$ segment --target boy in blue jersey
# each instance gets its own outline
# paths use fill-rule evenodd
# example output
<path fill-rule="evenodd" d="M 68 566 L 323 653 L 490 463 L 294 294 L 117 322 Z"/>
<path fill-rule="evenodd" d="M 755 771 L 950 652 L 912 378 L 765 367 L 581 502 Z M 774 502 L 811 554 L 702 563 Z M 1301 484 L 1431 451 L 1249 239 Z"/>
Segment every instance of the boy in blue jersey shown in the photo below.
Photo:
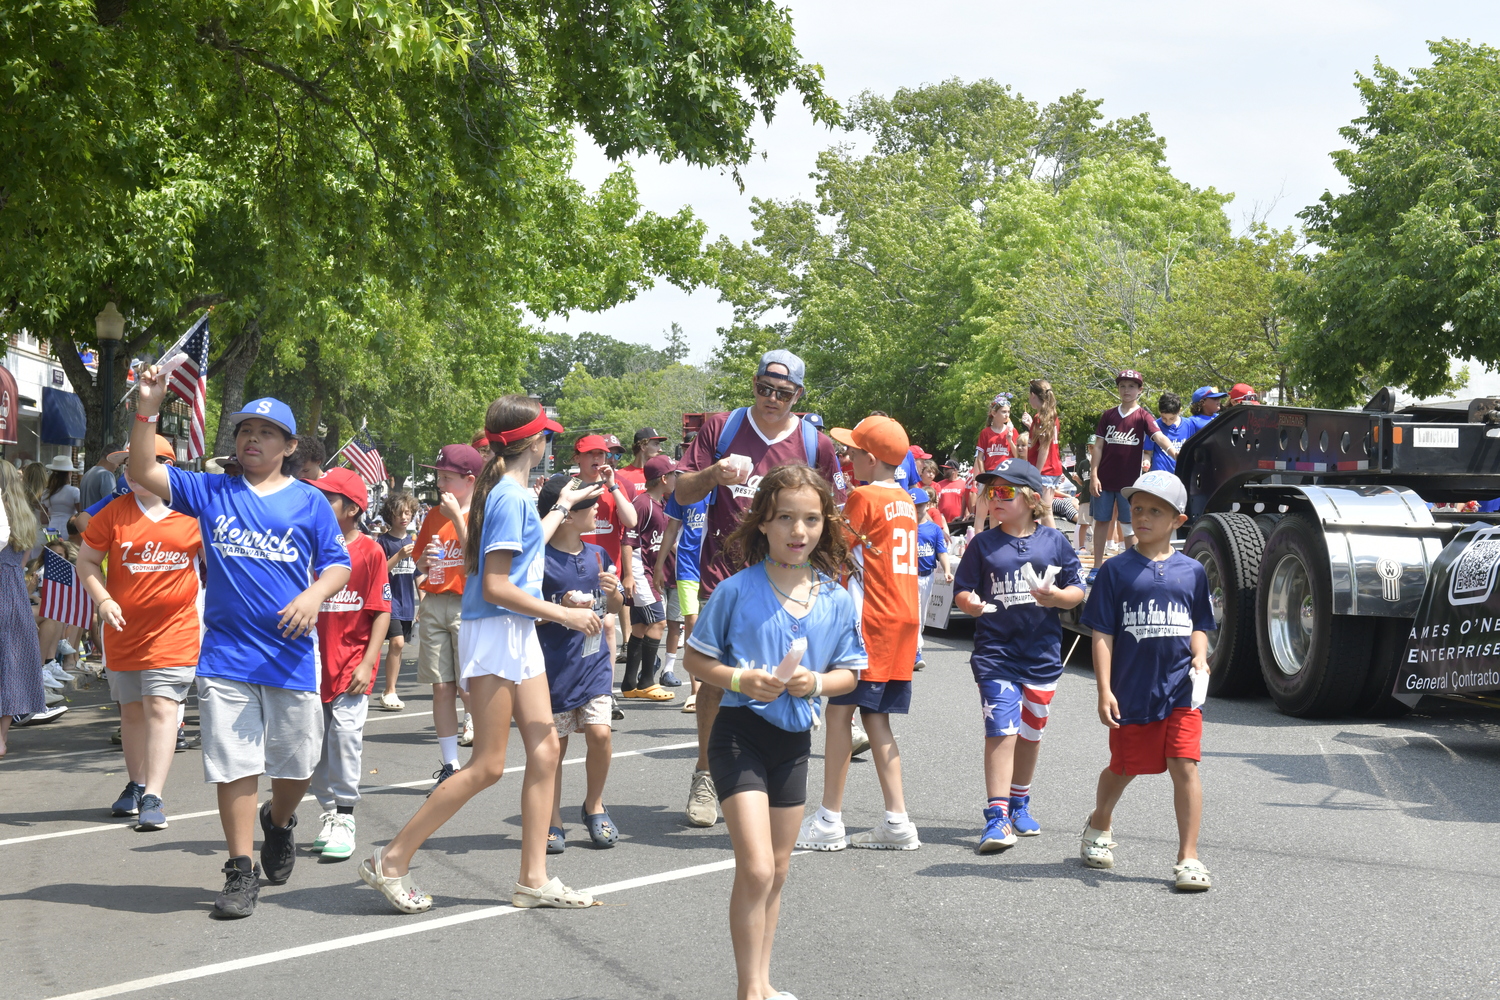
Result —
<path fill-rule="evenodd" d="M 1173 878 L 1178 890 L 1201 891 L 1210 888 L 1209 871 L 1197 857 L 1197 838 L 1203 806 L 1198 764 L 1201 757 L 1202 693 L 1195 690 L 1195 675 L 1200 687 L 1207 677 L 1207 632 L 1215 629 L 1206 576 L 1199 562 L 1172 549 L 1171 535 L 1186 519 L 1187 493 L 1175 474 L 1158 471 L 1145 474 L 1123 492 L 1130 504 L 1137 545 L 1103 565 L 1081 618 L 1093 631 L 1093 654 L 1101 722 L 1109 728 L 1111 760 L 1098 779 L 1096 808 L 1086 822 L 1080 854 L 1088 867 L 1113 868 L 1112 812 L 1134 775 L 1171 772 L 1180 843 Z"/>
<path fill-rule="evenodd" d="M 917 555 L 919 610 L 924 622 L 931 599 L 934 575 L 940 561 L 945 582 L 951 583 L 953 579 L 953 567 L 948 553 L 947 530 L 931 517 L 931 497 L 925 489 L 918 487 L 911 491 L 917 514 L 918 528 Z M 922 634 L 926 624 L 919 624 L 915 670 L 925 669 Z"/>
<path fill-rule="evenodd" d="M 1196 425 L 1181 415 L 1181 399 L 1174 393 L 1168 391 L 1162 393 L 1158 401 L 1157 423 L 1164 435 L 1180 450 L 1181 446 L 1196 429 Z M 1153 440 L 1143 442 L 1143 452 L 1150 460 L 1150 471 L 1160 471 L 1175 472 L 1176 458 L 1157 446 Z"/>
<path fill-rule="evenodd" d="M 667 646 L 668 666 L 662 681 L 663 685 L 676 686 L 682 682 L 673 668 L 682 666 L 686 647 L 699 614 L 700 555 L 708 505 L 706 497 L 690 504 L 681 504 L 674 491 L 667 496 L 665 505 L 668 527 L 653 570 L 658 588 L 665 588 L 669 595 L 667 607 L 669 626 Z M 692 688 L 681 712 L 692 714 L 696 712 L 696 696 L 700 682 L 690 678 Z M 668 575 L 675 576 L 675 585 L 669 582 Z"/>
<path fill-rule="evenodd" d="M 225 884 L 212 913 L 221 919 L 250 916 L 258 898 L 260 874 L 271 884 L 284 884 L 294 867 L 296 811 L 320 756 L 324 731 L 314 627 L 323 602 L 343 589 L 350 576 L 350 563 L 333 510 L 318 489 L 295 478 L 296 421 L 286 404 L 272 398 L 254 399 L 231 417 L 242 476 L 190 472 L 155 462 L 155 430 L 166 384 L 154 365 L 141 374 L 128 460 L 130 479 L 201 522 L 207 568 L 203 644 L 196 677 L 205 778 L 216 785 L 219 811 L 229 851 Z M 258 812 L 264 838 L 258 868 L 251 863 L 259 774 L 271 777 L 272 797 Z"/>

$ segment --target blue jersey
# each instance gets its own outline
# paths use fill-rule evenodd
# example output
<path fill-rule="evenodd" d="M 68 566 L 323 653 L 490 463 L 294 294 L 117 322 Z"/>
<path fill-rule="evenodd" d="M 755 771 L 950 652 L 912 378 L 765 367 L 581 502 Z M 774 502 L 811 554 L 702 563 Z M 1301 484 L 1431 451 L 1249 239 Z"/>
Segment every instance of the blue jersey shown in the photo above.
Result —
<path fill-rule="evenodd" d="M 1179 448 L 1200 425 L 1192 423 L 1193 417 L 1181 417 L 1175 425 L 1170 425 L 1164 420 L 1157 418 L 1160 431 Z M 1143 446 L 1143 451 L 1151 456 L 1150 469 L 1175 472 L 1176 459 L 1157 447 L 1152 439 L 1147 439 Z"/>
<path fill-rule="evenodd" d="M 998 609 L 978 617 L 970 666 L 977 680 L 992 679 L 1041 684 L 1054 682 L 1062 673 L 1061 650 L 1062 629 L 1058 609 L 1037 605 L 1022 575 L 1022 564 L 1030 564 L 1040 578 L 1049 564 L 1060 567 L 1052 585 L 1057 589 L 1081 585 L 1079 558 L 1063 533 L 1039 524 L 1031 536 L 1012 537 L 999 527 L 977 533 L 964 552 L 955 575 L 954 594 L 969 591 Z"/>
<path fill-rule="evenodd" d="M 948 552 L 947 533 L 938 523 L 928 520 L 919 525 L 917 549 L 918 559 L 917 567 L 919 577 L 930 576 L 935 570 L 938 554 Z"/>
<path fill-rule="evenodd" d="M 895 481 L 900 488 L 909 492 L 920 485 L 920 477 L 914 456 L 908 451 L 904 459 L 895 469 L 893 477 Z"/>
<path fill-rule="evenodd" d="M 798 637 L 807 639 L 807 647 L 800 664 L 812 672 L 823 672 L 836 668 L 864 670 L 866 661 L 853 600 L 847 591 L 826 577 L 820 577 L 820 588 L 808 614 L 799 620 L 783 609 L 761 563 L 738 572 L 717 585 L 701 612 L 688 644 L 697 651 L 733 667 L 773 672 Z M 749 707 L 775 726 L 792 733 L 811 730 L 816 710 L 810 699 L 794 697 L 787 691 L 771 702 L 756 701 L 745 694 L 724 690 L 720 707 Z"/>
<path fill-rule="evenodd" d="M 681 581 L 696 582 L 700 580 L 699 560 L 707 515 L 707 497 L 693 504 L 684 505 L 677 502 L 674 493 L 669 493 L 664 504 L 667 517 L 681 522 L 681 528 L 678 536 L 676 556 L 676 580 Z"/>
<path fill-rule="evenodd" d="M 543 532 L 534 494 L 507 477 L 502 477 L 486 497 L 479 549 L 479 573 L 467 575 L 462 600 L 462 618 L 466 621 L 517 613 L 484 600 L 481 577 L 486 556 L 493 551 L 508 551 L 513 554 L 508 577 L 517 588 L 541 600 L 545 568 Z"/>
<path fill-rule="evenodd" d="M 1119 705 L 1121 724 L 1145 724 L 1165 719 L 1175 708 L 1191 706 L 1191 633 L 1216 630 L 1205 571 L 1196 560 L 1177 551 L 1161 562 L 1150 560 L 1133 548 L 1103 563 L 1084 609 L 1081 622 L 1095 631 L 1114 636 L 1110 687 Z"/>
<path fill-rule="evenodd" d="M 607 643 L 599 643 L 596 652 L 586 657 L 583 652 L 587 637 L 581 632 L 553 622 L 538 621 L 537 634 L 543 652 L 554 714 L 570 711 L 586 704 L 595 697 L 610 694 L 613 686 L 613 668 Z M 586 541 L 581 552 L 571 553 L 549 546 L 545 547 L 545 570 L 542 588 L 543 599 L 555 602 L 568 591 L 580 591 L 594 597 L 597 608 L 599 601 L 599 576 L 601 572 L 615 572 L 615 566 L 605 549 Z"/>
<path fill-rule="evenodd" d="M 294 479 L 269 494 L 260 494 L 241 477 L 187 471 L 167 465 L 171 488 L 170 507 L 200 520 L 207 571 L 204 615 L 205 629 L 198 667 L 198 675 L 300 691 L 319 691 L 319 677 L 315 633 L 296 639 L 283 638 L 279 613 L 311 584 L 316 576 L 335 566 L 351 566 L 342 533 L 324 494 L 305 482 Z"/>

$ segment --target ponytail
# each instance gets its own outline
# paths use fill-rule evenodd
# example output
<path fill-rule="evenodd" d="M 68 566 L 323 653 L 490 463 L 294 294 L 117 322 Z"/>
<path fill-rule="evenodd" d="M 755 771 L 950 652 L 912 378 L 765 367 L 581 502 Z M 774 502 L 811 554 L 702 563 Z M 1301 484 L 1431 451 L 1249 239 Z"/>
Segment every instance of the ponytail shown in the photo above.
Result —
<path fill-rule="evenodd" d="M 1029 391 L 1042 401 L 1038 417 L 1030 428 L 1031 440 L 1036 447 L 1039 458 L 1044 462 L 1056 435 L 1058 414 L 1055 394 L 1049 382 L 1043 379 L 1033 379 L 1029 385 Z"/>
<path fill-rule="evenodd" d="M 538 433 L 508 444 L 492 439 L 488 446 L 488 460 L 476 479 L 468 517 L 468 528 L 464 552 L 466 575 L 477 575 L 480 571 L 480 543 L 488 494 L 508 470 L 508 462 L 527 452 L 542 434 Z M 535 420 L 542 412 L 538 402 L 526 396 L 508 395 L 495 400 L 488 409 L 485 421 L 485 434 L 496 434 L 523 426 Z"/>

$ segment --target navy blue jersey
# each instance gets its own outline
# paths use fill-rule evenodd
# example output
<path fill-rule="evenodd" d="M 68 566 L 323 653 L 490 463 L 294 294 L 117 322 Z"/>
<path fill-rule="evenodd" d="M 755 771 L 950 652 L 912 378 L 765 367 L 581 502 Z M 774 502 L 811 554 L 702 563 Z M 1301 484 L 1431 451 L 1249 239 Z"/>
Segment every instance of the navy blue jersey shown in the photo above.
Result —
<path fill-rule="evenodd" d="M 1145 724 L 1165 719 L 1174 709 L 1190 707 L 1191 633 L 1216 630 L 1205 572 L 1197 561 L 1176 551 L 1163 561 L 1151 561 L 1133 548 L 1103 563 L 1083 611 L 1082 622 L 1095 631 L 1114 636 L 1110 687 L 1119 705 L 1121 724 Z"/>
<path fill-rule="evenodd" d="M 596 697 L 612 693 L 613 671 L 607 644 L 599 643 L 594 654 L 584 655 L 587 636 L 581 632 L 553 622 L 538 620 L 536 630 L 543 652 L 554 714 L 561 713 L 583 706 Z M 544 600 L 555 601 L 568 591 L 581 591 L 599 601 L 599 577 L 601 572 L 615 573 L 615 565 L 603 547 L 585 542 L 583 551 L 571 553 L 550 546 L 545 546 L 545 568 L 541 587 Z"/>
<path fill-rule="evenodd" d="M 999 527 L 976 534 L 962 556 L 954 581 L 954 594 L 969 591 L 998 610 L 980 615 L 977 623 L 971 665 L 976 679 L 995 679 L 1040 684 L 1055 681 L 1062 673 L 1059 609 L 1037 605 L 1022 575 L 1022 564 L 1030 564 L 1040 578 L 1050 564 L 1060 568 L 1052 584 L 1056 590 L 1080 585 L 1080 564 L 1076 553 L 1062 532 L 1039 524 L 1031 536 L 1012 537 Z"/>
<path fill-rule="evenodd" d="M 375 536 L 388 562 L 388 579 L 391 590 L 391 616 L 393 620 L 414 621 L 416 564 L 412 556 L 403 557 L 393 564 L 389 563 L 390 558 L 406 546 L 415 542 L 415 535 L 408 533 L 398 538 L 389 534 Z"/>

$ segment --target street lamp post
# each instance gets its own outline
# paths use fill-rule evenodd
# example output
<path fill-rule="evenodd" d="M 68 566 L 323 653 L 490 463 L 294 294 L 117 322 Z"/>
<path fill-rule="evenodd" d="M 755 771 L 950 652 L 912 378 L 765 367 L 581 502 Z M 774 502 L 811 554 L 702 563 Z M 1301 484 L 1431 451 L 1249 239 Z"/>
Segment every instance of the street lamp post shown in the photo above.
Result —
<path fill-rule="evenodd" d="M 114 443 L 114 413 L 115 403 L 113 381 L 113 371 L 116 348 L 123 335 L 124 317 L 118 310 L 114 302 L 109 302 L 96 317 L 96 332 L 101 350 L 99 361 L 100 386 L 102 399 L 102 411 L 103 443 L 106 453 Z"/>

